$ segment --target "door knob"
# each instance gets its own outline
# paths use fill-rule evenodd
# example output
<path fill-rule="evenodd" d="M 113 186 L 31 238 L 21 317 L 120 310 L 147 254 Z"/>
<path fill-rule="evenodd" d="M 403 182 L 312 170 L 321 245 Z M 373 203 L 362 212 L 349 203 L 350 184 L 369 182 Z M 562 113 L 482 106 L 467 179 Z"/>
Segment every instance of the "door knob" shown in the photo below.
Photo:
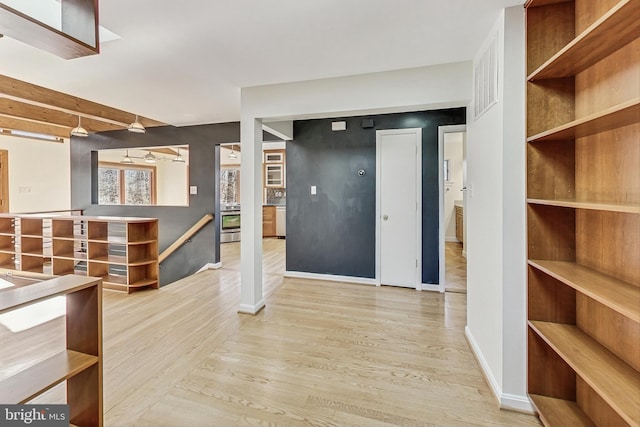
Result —
<path fill-rule="evenodd" d="M 387 217 L 389 216 L 385 214 L 384 216 L 383 214 L 383 220 L 386 221 L 387 221 L 389 217 Z"/>

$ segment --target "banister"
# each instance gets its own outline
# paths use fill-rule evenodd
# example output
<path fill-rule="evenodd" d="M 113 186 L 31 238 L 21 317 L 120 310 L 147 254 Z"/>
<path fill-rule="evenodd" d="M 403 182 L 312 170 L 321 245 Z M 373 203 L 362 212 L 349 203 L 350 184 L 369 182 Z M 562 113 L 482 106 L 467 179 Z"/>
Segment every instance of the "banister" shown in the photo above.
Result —
<path fill-rule="evenodd" d="M 160 264 L 195 234 L 214 218 L 213 214 L 207 214 L 204 216 L 170 245 L 160 254 L 158 260 Z"/>

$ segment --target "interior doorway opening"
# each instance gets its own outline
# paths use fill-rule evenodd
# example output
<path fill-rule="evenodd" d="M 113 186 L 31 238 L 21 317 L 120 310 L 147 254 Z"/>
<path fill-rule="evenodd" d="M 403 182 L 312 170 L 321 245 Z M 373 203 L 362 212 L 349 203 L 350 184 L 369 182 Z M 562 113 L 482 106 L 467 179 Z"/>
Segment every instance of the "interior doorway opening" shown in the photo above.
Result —
<path fill-rule="evenodd" d="M 457 126 L 443 126 L 439 128 L 439 152 L 440 164 L 439 168 L 440 218 L 440 291 L 466 293 L 466 285 L 467 269 L 465 245 L 466 237 L 466 192 L 467 188 L 466 179 L 466 125 Z"/>

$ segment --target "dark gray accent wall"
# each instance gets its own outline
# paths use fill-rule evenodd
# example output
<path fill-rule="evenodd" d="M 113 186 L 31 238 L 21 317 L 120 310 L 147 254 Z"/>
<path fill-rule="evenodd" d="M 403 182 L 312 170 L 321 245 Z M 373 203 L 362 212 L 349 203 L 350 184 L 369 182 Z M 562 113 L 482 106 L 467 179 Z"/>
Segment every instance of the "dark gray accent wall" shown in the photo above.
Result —
<path fill-rule="evenodd" d="M 410 128 L 422 128 L 422 283 L 437 283 L 439 279 L 438 248 L 438 126 L 464 124 L 466 120 L 466 108 L 451 109 L 393 114 L 298 121 L 294 121 L 294 141 L 287 141 L 287 229 L 286 262 L 287 270 L 368 278 L 375 278 L 376 130 Z M 347 122 L 347 131 L 331 131 L 331 121 L 343 120 Z M 363 119 L 373 119 L 374 127 L 362 128 Z M 311 185 L 317 185 L 317 195 L 310 195 Z M 367 173 L 361 177 L 356 172 L 363 168 Z"/>
<path fill-rule="evenodd" d="M 159 248 L 161 252 L 206 214 L 219 212 L 219 144 L 240 141 L 240 127 L 238 122 L 229 123 L 181 127 L 166 126 L 147 129 L 146 134 L 134 134 L 125 130 L 93 134 L 86 138 L 71 138 L 71 207 L 85 210 L 85 215 L 94 215 L 152 217 L 159 219 Z M 95 171 L 97 164 L 97 149 L 128 148 L 150 146 L 184 145 L 188 143 L 190 160 L 189 177 L 190 185 L 198 186 L 198 195 L 189 195 L 189 207 L 155 206 L 103 206 L 92 203 L 92 186 L 96 186 Z M 219 262 L 219 219 L 216 214 L 215 220 L 208 224 L 188 242 L 162 263 L 160 271 L 160 284 L 165 285 L 195 272 L 205 264 Z"/>

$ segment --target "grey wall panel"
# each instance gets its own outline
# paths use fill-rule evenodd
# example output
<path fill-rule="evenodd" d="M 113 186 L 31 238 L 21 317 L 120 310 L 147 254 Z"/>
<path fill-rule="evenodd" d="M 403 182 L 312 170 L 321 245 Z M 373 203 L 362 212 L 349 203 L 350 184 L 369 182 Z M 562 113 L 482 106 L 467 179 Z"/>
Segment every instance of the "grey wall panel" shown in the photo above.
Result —
<path fill-rule="evenodd" d="M 219 168 L 215 165 L 219 149 L 216 144 L 230 142 L 238 142 L 240 138 L 240 127 L 238 122 L 218 124 L 181 127 L 167 126 L 147 129 L 146 134 L 134 134 L 125 130 L 93 134 L 86 138 L 71 138 L 71 202 L 73 208 L 84 209 L 86 215 L 154 217 L 159 219 L 159 247 L 161 252 L 207 213 L 215 213 L 219 205 Z M 92 186 L 96 185 L 92 175 L 92 167 L 97 165 L 96 151 L 100 149 L 179 145 L 188 144 L 190 149 L 190 162 L 189 177 L 190 185 L 198 186 L 198 194 L 189 196 L 189 207 L 151 206 L 102 206 L 92 203 Z M 215 220 L 206 225 L 192 240 L 184 245 L 161 265 L 160 276 L 161 285 L 165 285 L 194 272 L 205 264 L 219 262 L 219 220 L 217 216 Z"/>
<path fill-rule="evenodd" d="M 422 128 L 422 200 L 423 204 L 422 221 L 422 283 L 438 283 L 438 127 L 444 125 L 465 124 L 466 113 L 464 108 L 442 110 L 381 115 L 298 121 L 294 122 L 294 140 L 287 142 L 287 270 L 369 278 L 375 278 L 375 230 L 376 130 L 406 128 Z M 331 121 L 347 121 L 347 131 L 331 131 Z M 374 127 L 362 128 L 362 119 L 373 119 Z M 311 185 L 317 185 L 317 195 L 310 195 Z M 362 177 L 357 174 L 358 169 L 364 169 L 367 173 Z"/>

